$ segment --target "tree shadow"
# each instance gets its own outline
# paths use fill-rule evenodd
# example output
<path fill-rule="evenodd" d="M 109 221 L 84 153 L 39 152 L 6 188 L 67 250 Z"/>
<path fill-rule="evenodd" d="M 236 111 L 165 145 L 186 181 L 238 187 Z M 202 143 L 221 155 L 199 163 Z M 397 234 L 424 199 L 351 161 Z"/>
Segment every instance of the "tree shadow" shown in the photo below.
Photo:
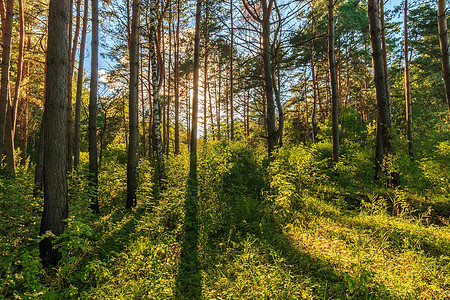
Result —
<path fill-rule="evenodd" d="M 201 295 L 202 281 L 200 264 L 198 252 L 199 229 L 198 208 L 198 182 L 196 176 L 190 175 L 187 181 L 187 186 L 184 207 L 185 214 L 184 219 L 183 230 L 184 234 L 182 244 L 176 279 L 175 290 L 176 298 L 187 299 L 200 299 Z"/>
<path fill-rule="evenodd" d="M 221 210 L 225 214 L 221 223 L 224 227 L 217 226 L 206 233 L 208 245 L 202 248 L 209 260 L 214 261 L 220 260 L 221 253 L 214 251 L 214 245 L 232 239 L 237 245 L 248 236 L 255 238 L 260 244 L 264 245 L 260 255 L 264 255 L 270 258 L 269 251 L 276 251 L 283 262 L 283 268 L 286 273 L 292 274 L 298 284 L 302 284 L 305 280 L 309 282 L 315 294 L 320 295 L 325 299 L 333 298 L 362 297 L 370 298 L 372 294 L 391 297 L 382 283 L 370 287 L 371 290 L 364 291 L 366 282 L 371 281 L 374 274 L 366 274 L 363 280 L 350 278 L 356 287 L 350 293 L 348 279 L 343 272 L 338 271 L 334 265 L 325 259 L 313 255 L 306 250 L 302 250 L 293 239 L 284 233 L 281 226 L 262 202 L 261 192 L 264 188 L 263 173 L 254 162 L 243 161 L 239 163 L 234 162 L 233 166 L 223 179 L 224 184 L 222 194 L 217 198 L 222 199 Z M 246 171 L 244 175 L 240 175 L 244 168 Z M 209 221 L 202 218 L 200 223 Z M 240 163 L 245 166 L 239 166 Z M 204 214 L 200 211 L 200 215 Z"/>

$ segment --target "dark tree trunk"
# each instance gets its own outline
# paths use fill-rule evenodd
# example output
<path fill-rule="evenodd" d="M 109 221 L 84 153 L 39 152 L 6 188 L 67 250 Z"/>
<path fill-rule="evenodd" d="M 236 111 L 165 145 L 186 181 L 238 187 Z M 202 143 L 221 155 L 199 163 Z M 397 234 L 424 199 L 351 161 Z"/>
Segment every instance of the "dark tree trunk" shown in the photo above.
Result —
<path fill-rule="evenodd" d="M 231 28 L 230 50 L 230 101 L 229 99 L 230 107 L 230 138 L 233 142 L 234 138 L 234 104 L 233 100 L 234 96 L 234 84 L 233 69 L 234 47 L 234 29 L 233 8 L 233 0 L 230 0 Z"/>
<path fill-rule="evenodd" d="M 91 78 L 90 87 L 89 110 L 89 122 L 88 126 L 89 136 L 89 184 L 93 189 L 93 193 L 91 201 L 91 208 L 95 213 L 99 213 L 99 207 L 97 194 L 98 180 L 97 131 L 97 101 L 98 81 L 98 77 L 99 33 L 98 6 L 98 0 L 92 0 L 92 31 L 91 54 Z"/>
<path fill-rule="evenodd" d="M 334 163 L 338 163 L 339 159 L 339 97 L 336 69 L 334 50 L 334 0 L 328 0 L 328 50 L 329 68 L 331 83 L 332 121 L 332 135 L 333 145 L 332 158 Z"/>
<path fill-rule="evenodd" d="M 130 42 L 130 70 L 129 93 L 129 141 L 128 150 L 127 173 L 127 197 L 126 208 L 130 208 L 136 205 L 136 192 L 137 186 L 136 175 L 136 171 L 138 164 L 138 149 L 139 139 L 138 116 L 138 92 L 139 60 L 139 25 L 140 7 L 139 0 L 133 0 L 131 31 Z"/>
<path fill-rule="evenodd" d="M 438 27 L 440 44 L 441 54 L 441 59 L 443 76 L 447 102 L 449 107 L 449 113 L 450 111 L 450 64 L 448 34 L 447 26 L 446 7 L 446 0 L 438 0 Z"/>
<path fill-rule="evenodd" d="M 175 130 L 174 135 L 175 149 L 175 155 L 178 155 L 180 153 L 179 136 L 179 43 L 180 21 L 180 10 L 181 12 L 180 4 L 180 0 L 177 0 L 177 23 L 176 27 L 175 46 L 175 71 L 174 69 L 175 75 Z"/>
<path fill-rule="evenodd" d="M 394 154 L 392 142 L 392 137 L 391 132 L 392 128 L 391 113 L 391 107 L 386 88 L 387 86 L 384 65 L 381 28 L 379 16 L 378 1 L 376 0 L 368 0 L 368 7 L 369 25 L 372 50 L 372 59 L 374 71 L 374 78 L 377 102 L 377 123 L 376 168 L 376 174 L 378 179 L 382 171 L 385 157 Z M 398 175 L 393 172 L 388 172 L 387 184 L 390 186 L 398 186 Z"/>
<path fill-rule="evenodd" d="M 66 172 L 66 121 L 65 117 L 67 92 L 68 44 L 69 4 L 67 0 L 51 0 L 49 8 L 48 29 L 48 43 L 46 89 L 46 97 L 44 113 L 43 132 L 45 142 L 44 147 L 44 209 L 41 222 L 40 231 L 41 235 L 51 232 L 54 236 L 59 236 L 65 229 L 65 220 L 68 216 L 68 202 Z M 56 265 L 60 259 L 61 255 L 59 251 L 53 247 L 52 241 L 55 237 L 47 236 L 39 243 L 40 255 L 44 266 Z"/>
<path fill-rule="evenodd" d="M 2 18 L 2 43 L 3 41 L 2 50 L 1 74 L 0 95 L 0 157 L 2 156 L 4 151 L 5 145 L 5 135 L 6 115 L 8 110 L 9 100 L 9 79 L 11 48 L 12 25 L 13 21 L 14 5 L 14 0 L 6 0 L 6 14 L 4 18 Z"/>

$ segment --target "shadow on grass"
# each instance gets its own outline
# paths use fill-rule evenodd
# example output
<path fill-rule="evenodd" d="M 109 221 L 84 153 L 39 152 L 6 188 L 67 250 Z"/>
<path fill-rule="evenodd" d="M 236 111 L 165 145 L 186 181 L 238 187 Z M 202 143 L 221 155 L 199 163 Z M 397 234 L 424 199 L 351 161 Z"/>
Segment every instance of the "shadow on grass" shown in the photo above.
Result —
<path fill-rule="evenodd" d="M 198 182 L 196 176 L 190 175 L 187 182 L 187 186 L 185 202 L 184 206 L 185 214 L 184 224 L 183 228 L 184 234 L 182 245 L 180 258 L 176 280 L 175 292 L 176 298 L 189 299 L 200 299 L 201 295 L 201 271 L 198 252 L 199 229 L 198 210 Z"/>
<path fill-rule="evenodd" d="M 301 285 L 308 281 L 308 287 L 313 287 L 314 294 L 325 299 L 333 298 L 344 298 L 349 297 L 353 298 L 366 297 L 370 298 L 372 294 L 390 297 L 384 286 L 378 285 L 371 287 L 369 291 L 363 292 L 366 287 L 363 281 L 353 280 L 352 284 L 356 284 L 350 292 L 348 280 L 343 273 L 336 271 L 335 266 L 320 257 L 316 257 L 298 247 L 293 240 L 284 233 L 281 227 L 270 213 L 265 210 L 260 198 L 261 191 L 264 187 L 264 182 L 261 171 L 254 162 L 245 159 L 237 158 L 238 162 L 234 161 L 232 169 L 223 178 L 224 185 L 222 194 L 218 198 L 223 199 L 219 213 L 224 213 L 222 225 L 226 228 L 212 228 L 208 234 L 208 245 L 202 248 L 211 263 L 217 262 L 222 254 L 214 250 L 214 246 L 228 239 L 234 240 L 234 244 L 238 244 L 249 235 L 256 239 L 263 248 L 259 251 L 259 254 L 274 262 L 278 258 L 283 260 L 282 268 L 285 272 L 293 275 L 294 284 Z M 199 220 L 205 226 L 209 220 Z M 274 252 L 278 253 L 275 257 L 270 254 Z M 201 216 L 203 212 L 199 212 Z"/>

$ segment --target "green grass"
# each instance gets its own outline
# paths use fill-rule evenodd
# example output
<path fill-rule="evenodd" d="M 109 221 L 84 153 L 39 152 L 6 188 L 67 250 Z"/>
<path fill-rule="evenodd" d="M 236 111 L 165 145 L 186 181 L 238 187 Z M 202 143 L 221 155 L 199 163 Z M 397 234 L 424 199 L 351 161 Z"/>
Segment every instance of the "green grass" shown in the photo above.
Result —
<path fill-rule="evenodd" d="M 270 166 L 262 153 L 257 153 L 240 143 L 210 142 L 199 150 L 197 209 L 193 215 L 186 212 L 186 194 L 188 167 L 188 152 L 168 159 L 166 188 L 156 199 L 153 194 L 152 165 L 142 160 L 139 167 L 138 206 L 131 212 L 125 210 L 126 166 L 113 159 L 105 160 L 101 171 L 99 197 L 102 213 L 94 216 L 89 210 L 89 197 L 84 164 L 79 173 L 72 174 L 69 182 L 70 212 L 67 229 L 60 242 L 63 258 L 58 268 L 43 270 L 39 261 L 37 247 L 42 198 L 32 198 L 32 170 L 21 170 L 15 180 L 0 178 L 1 199 L 0 298 L 41 299 L 185 299 L 194 297 L 208 299 L 450 299 L 450 234 L 448 214 L 450 202 L 443 190 L 447 188 L 447 178 L 439 172 L 439 163 L 446 157 L 435 155 L 430 157 L 434 164 L 429 164 L 417 184 L 406 184 L 403 190 L 391 191 L 382 189 L 369 181 L 371 166 L 365 165 L 372 153 L 348 150 L 339 167 L 340 177 L 334 179 L 326 153 L 330 151 L 326 145 L 288 147 L 280 151 Z M 420 184 L 433 178 L 428 174 L 441 178 L 424 193 L 420 192 Z M 195 228 L 194 233 L 185 233 L 186 228 Z"/>

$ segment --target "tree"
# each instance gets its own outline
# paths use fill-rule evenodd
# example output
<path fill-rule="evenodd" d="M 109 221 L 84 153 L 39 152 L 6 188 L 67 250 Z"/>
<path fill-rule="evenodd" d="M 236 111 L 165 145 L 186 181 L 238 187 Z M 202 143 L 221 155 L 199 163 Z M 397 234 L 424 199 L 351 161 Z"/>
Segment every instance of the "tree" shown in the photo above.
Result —
<path fill-rule="evenodd" d="M 274 91 L 272 75 L 272 63 L 271 58 L 272 54 L 270 42 L 270 36 L 271 14 L 275 0 L 260 0 L 260 8 L 262 11 L 262 17 L 259 17 L 255 8 L 250 7 L 246 0 L 244 0 L 243 3 L 247 11 L 252 17 L 256 21 L 261 24 L 262 30 L 261 38 L 262 38 L 262 51 L 264 86 L 267 108 L 266 122 L 267 128 L 268 153 L 270 157 L 272 153 L 278 146 L 278 132 L 275 123 L 275 110 Z"/>
<path fill-rule="evenodd" d="M 152 75 L 153 108 L 153 116 L 154 126 L 153 126 L 155 134 L 156 149 L 157 165 L 157 177 L 160 182 L 164 175 L 164 166 L 163 149 L 161 133 L 161 127 L 160 100 L 158 96 L 159 92 L 158 75 L 157 65 L 155 49 L 156 26 L 155 7 L 155 0 L 150 0 L 150 4 L 149 11 L 150 9 L 149 24 L 150 24 L 149 31 L 149 46 Z"/>
<path fill-rule="evenodd" d="M 86 38 L 88 19 L 88 14 L 89 10 L 88 8 L 89 4 L 89 0 L 84 0 L 84 9 L 82 29 L 82 33 L 80 45 L 79 61 L 78 66 L 77 81 L 77 85 L 75 107 L 75 118 L 74 141 L 73 143 L 74 147 L 74 166 L 75 170 L 78 167 L 80 158 L 80 134 L 81 112 L 81 103 L 83 87 L 84 56 L 85 52 Z"/>
<path fill-rule="evenodd" d="M 68 55 L 69 57 L 68 82 L 67 115 L 67 149 L 68 147 L 67 156 L 67 162 L 69 172 L 72 168 L 74 147 L 73 130 L 72 107 L 72 85 L 75 61 L 76 51 L 77 53 L 78 38 L 80 29 L 81 17 L 81 0 L 77 0 L 77 4 L 76 8 L 77 14 L 75 28 L 75 32 L 73 38 L 73 44 L 71 48 L 69 47 Z M 72 27 L 70 22 L 69 31 L 69 42 L 71 42 L 72 32 Z M 71 2 L 71 7 L 73 5 Z M 70 17 L 72 14 L 70 12 Z"/>
<path fill-rule="evenodd" d="M 408 0 L 405 0 L 404 7 L 404 76 L 405 92 L 406 114 L 406 130 L 407 134 L 409 155 L 411 159 L 414 159 L 413 143 L 412 128 L 412 112 L 411 95 L 409 73 L 409 60 L 408 37 Z"/>
<path fill-rule="evenodd" d="M 1 158 L 3 154 L 5 145 L 5 128 L 6 116 L 8 111 L 9 101 L 9 74 L 10 70 L 11 48 L 11 42 L 12 28 L 14 8 L 14 0 L 7 0 L 6 5 L 6 14 L 3 14 L 4 11 L 2 7 L 2 41 L 3 45 L 1 68 L 0 98 L 0 164 L 1 162 Z M 3 7 L 3 0 L 2 5 Z"/>
<path fill-rule="evenodd" d="M 180 153 L 179 132 L 179 79 L 180 81 L 179 74 L 179 63 L 180 41 L 180 36 L 179 38 L 180 30 L 180 13 L 181 9 L 180 4 L 180 0 L 177 0 L 177 22 L 176 26 L 175 47 L 175 68 L 174 72 L 175 80 L 175 130 L 174 135 L 175 142 L 174 140 L 175 146 L 175 155 L 178 155 Z"/>
<path fill-rule="evenodd" d="M 68 44 L 69 4 L 67 0 L 51 0 L 49 7 L 48 30 L 48 42 L 46 86 L 46 98 L 44 111 L 43 134 L 45 142 L 44 147 L 44 207 L 40 229 L 40 235 L 46 234 L 45 238 L 39 243 L 40 255 L 44 266 L 56 265 L 60 259 L 61 254 L 53 245 L 54 236 L 58 236 L 63 233 L 65 226 L 65 220 L 68 216 L 68 202 L 66 172 L 66 120 L 65 116 L 66 108 L 67 86 L 68 56 L 67 57 Z"/>
<path fill-rule="evenodd" d="M 450 110 L 450 64 L 448 36 L 447 24 L 446 9 L 446 0 L 438 0 L 438 25 L 439 37 L 441 53 L 441 59 L 443 76 L 447 102 L 449 106 L 449 112 Z"/>
<path fill-rule="evenodd" d="M 370 35 L 372 50 L 372 60 L 377 103 L 377 127 L 376 150 L 376 169 L 377 179 L 380 175 L 383 168 L 384 159 L 389 155 L 393 155 L 392 134 L 391 105 L 388 96 L 386 76 L 384 69 L 385 63 L 383 57 L 382 38 L 379 14 L 378 0 L 368 0 L 368 10 Z M 392 172 L 388 174 L 387 183 L 390 186 L 398 186 L 398 179 L 396 174 Z"/>
<path fill-rule="evenodd" d="M 99 35 L 98 4 L 98 0 L 92 0 L 92 30 L 91 53 L 91 76 L 90 87 L 89 110 L 89 122 L 88 126 L 89 136 L 89 184 L 94 190 L 91 201 L 91 208 L 95 213 L 99 213 L 99 207 L 97 194 L 98 178 L 97 137 L 97 103 L 98 81 L 98 75 Z"/>
<path fill-rule="evenodd" d="M 331 85 L 332 117 L 332 134 L 333 146 L 332 157 L 334 163 L 338 163 L 339 159 L 339 97 L 337 77 L 335 64 L 334 47 L 334 0 L 328 0 L 328 49 L 329 69 Z"/>
<path fill-rule="evenodd" d="M 138 58 L 139 60 L 139 29 L 140 7 L 139 0 L 133 0 L 131 30 L 130 43 L 130 47 L 129 51 L 130 55 L 130 69 L 129 92 L 129 139 L 128 150 L 127 173 L 127 198 L 126 207 L 129 208 L 136 205 L 136 191 L 137 187 L 136 176 L 136 171 L 138 163 L 138 156 L 137 156 L 139 141 L 138 99 L 139 65 Z"/>
<path fill-rule="evenodd" d="M 231 28 L 230 49 L 230 123 L 231 121 L 230 130 L 230 139 L 234 141 L 234 104 L 233 99 L 234 101 L 234 76 L 233 71 L 234 45 L 234 29 L 233 8 L 233 0 L 230 0 L 230 12 Z M 245 0 L 244 1 L 246 4 Z"/>

